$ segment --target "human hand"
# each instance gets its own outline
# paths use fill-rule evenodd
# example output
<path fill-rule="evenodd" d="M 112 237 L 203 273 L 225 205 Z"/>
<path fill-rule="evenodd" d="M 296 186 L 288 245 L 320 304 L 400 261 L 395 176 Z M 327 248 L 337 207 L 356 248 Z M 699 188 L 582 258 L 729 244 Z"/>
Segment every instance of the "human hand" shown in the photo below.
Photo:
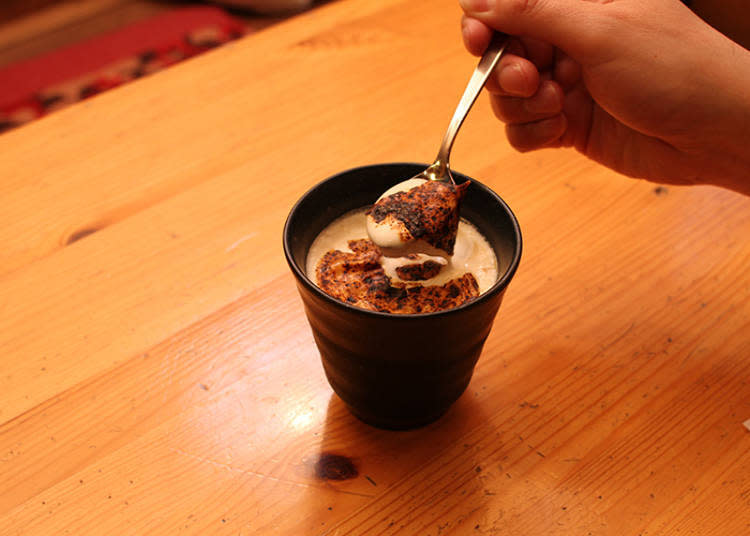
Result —
<path fill-rule="evenodd" d="M 592 159 L 626 175 L 677 184 L 711 183 L 750 194 L 750 59 L 750 53 L 703 22 L 678 0 L 524 0 L 459 0 L 465 12 L 462 24 L 465 47 L 478 56 L 488 44 L 493 29 L 517 36 L 487 84 L 495 114 L 505 123 L 509 142 L 521 152 L 546 147 L 571 146 Z"/>

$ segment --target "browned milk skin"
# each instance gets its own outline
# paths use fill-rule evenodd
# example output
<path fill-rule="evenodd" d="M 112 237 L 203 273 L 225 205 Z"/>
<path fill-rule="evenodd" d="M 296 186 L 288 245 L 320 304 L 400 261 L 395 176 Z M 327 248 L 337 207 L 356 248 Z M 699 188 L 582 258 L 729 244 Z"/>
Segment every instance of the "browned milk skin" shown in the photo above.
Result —
<path fill-rule="evenodd" d="M 457 279 L 466 290 L 466 273 L 472 274 L 478 287 L 477 295 L 486 291 L 496 282 L 498 274 L 496 257 L 493 250 L 487 241 L 473 225 L 462 219 L 459 225 L 453 256 L 447 261 L 443 258 L 420 255 L 418 260 L 399 258 L 379 257 L 378 261 L 393 284 L 407 288 L 418 286 L 426 287 L 455 286 Z M 309 250 L 306 263 L 306 273 L 317 285 L 322 287 L 316 276 L 316 267 L 325 254 L 334 250 L 349 253 L 353 252 L 348 243 L 352 240 L 365 240 L 369 242 L 366 225 L 365 208 L 347 213 L 330 224 L 318 235 Z M 397 267 L 431 260 L 445 265 L 437 276 L 423 281 L 407 281 L 400 278 L 396 271 Z"/>

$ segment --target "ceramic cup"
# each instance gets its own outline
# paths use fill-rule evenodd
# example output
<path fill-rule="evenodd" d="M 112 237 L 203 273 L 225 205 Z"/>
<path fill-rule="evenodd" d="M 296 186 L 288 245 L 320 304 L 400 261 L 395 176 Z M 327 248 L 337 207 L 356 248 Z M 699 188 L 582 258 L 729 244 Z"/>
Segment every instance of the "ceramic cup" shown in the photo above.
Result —
<path fill-rule="evenodd" d="M 285 255 L 296 281 L 328 381 L 335 392 L 358 418 L 377 427 L 391 429 L 408 429 L 425 425 L 439 418 L 459 397 L 468 385 L 485 341 L 491 329 L 504 293 L 518 266 L 521 254 L 521 233 L 515 216 L 499 196 L 476 180 L 454 172 L 456 182 L 472 181 L 461 206 L 461 215 L 479 229 L 494 249 L 498 258 L 499 278 L 492 287 L 475 300 L 459 307 L 439 312 L 407 315 L 377 312 L 357 308 L 337 300 L 322 292 L 305 273 L 307 251 L 317 235 L 333 220 L 351 210 L 370 205 L 388 188 L 426 168 L 428 164 L 378 164 L 344 171 L 323 181 L 304 194 L 290 212 L 283 233 Z"/>

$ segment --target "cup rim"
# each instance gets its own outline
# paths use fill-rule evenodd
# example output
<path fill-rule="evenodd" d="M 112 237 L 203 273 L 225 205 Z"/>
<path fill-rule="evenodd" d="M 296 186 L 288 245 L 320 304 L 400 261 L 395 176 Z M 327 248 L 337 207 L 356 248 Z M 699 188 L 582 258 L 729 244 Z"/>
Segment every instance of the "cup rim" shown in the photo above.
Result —
<path fill-rule="evenodd" d="M 452 171 L 468 178 L 486 191 L 510 217 L 515 238 L 515 246 L 512 259 L 506 271 L 490 288 L 475 299 L 453 308 L 425 313 L 394 313 L 364 309 L 341 301 L 331 296 L 318 287 L 307 275 L 305 270 L 298 266 L 293 256 L 289 228 L 293 216 L 307 197 L 326 183 L 334 180 L 343 175 L 355 173 L 360 170 L 377 167 L 418 166 L 426 168 L 429 164 L 414 162 L 388 162 L 353 167 L 334 174 L 318 182 L 301 195 L 292 207 L 287 216 L 283 230 L 283 246 L 286 260 L 296 277 L 307 289 L 334 306 L 353 313 L 376 318 L 399 319 L 407 321 L 458 314 L 462 311 L 478 306 L 506 288 L 514 275 L 520 262 L 522 251 L 522 238 L 518 221 L 515 215 L 506 202 L 492 189 L 479 181 L 460 172 Z"/>

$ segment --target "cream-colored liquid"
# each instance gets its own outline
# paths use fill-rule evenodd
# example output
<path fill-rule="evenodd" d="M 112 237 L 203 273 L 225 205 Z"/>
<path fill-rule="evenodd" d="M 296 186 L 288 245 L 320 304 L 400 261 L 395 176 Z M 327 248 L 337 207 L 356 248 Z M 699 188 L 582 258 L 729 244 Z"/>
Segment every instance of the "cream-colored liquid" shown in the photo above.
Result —
<path fill-rule="evenodd" d="M 480 293 L 486 292 L 496 281 L 498 276 L 497 260 L 493 249 L 481 233 L 471 224 L 462 218 L 459 224 L 453 256 L 434 278 L 421 281 L 402 281 L 408 285 L 441 285 L 466 273 L 471 272 L 477 281 Z M 358 239 L 368 239 L 365 209 L 358 209 L 342 216 L 331 223 L 318 235 L 309 249 L 306 261 L 306 273 L 311 280 L 316 281 L 315 270 L 316 266 L 325 253 L 331 250 L 350 252 L 347 241 Z M 395 267 L 416 262 L 422 262 L 428 258 L 444 263 L 442 258 L 424 256 L 418 261 L 401 258 L 390 258 L 382 257 L 380 261 L 387 275 L 395 282 L 402 282 L 395 271 Z"/>

